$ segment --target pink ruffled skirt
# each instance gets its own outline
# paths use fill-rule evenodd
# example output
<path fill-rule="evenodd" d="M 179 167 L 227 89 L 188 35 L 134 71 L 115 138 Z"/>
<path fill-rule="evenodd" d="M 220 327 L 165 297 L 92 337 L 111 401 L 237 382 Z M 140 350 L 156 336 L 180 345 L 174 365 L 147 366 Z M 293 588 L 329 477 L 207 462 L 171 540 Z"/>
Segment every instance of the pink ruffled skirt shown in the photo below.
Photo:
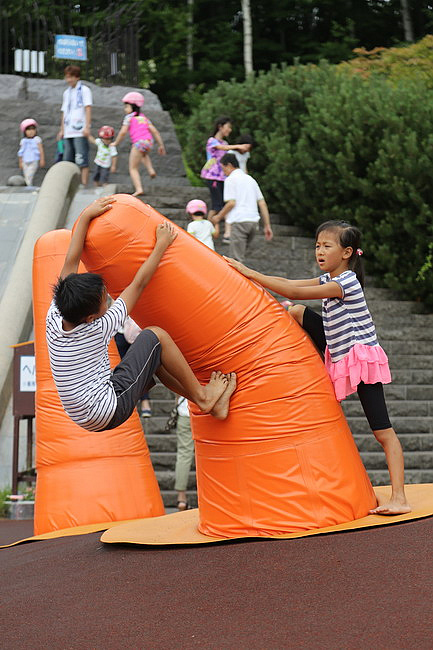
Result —
<path fill-rule="evenodd" d="M 359 344 L 355 344 L 344 358 L 336 362 L 332 362 L 328 347 L 326 347 L 325 354 L 325 365 L 333 383 L 336 397 L 338 401 L 341 401 L 351 394 L 356 392 L 358 384 L 362 381 L 366 384 L 370 384 L 379 383 L 386 384 L 391 382 L 391 376 L 387 356 L 380 345 L 370 346 Z"/>

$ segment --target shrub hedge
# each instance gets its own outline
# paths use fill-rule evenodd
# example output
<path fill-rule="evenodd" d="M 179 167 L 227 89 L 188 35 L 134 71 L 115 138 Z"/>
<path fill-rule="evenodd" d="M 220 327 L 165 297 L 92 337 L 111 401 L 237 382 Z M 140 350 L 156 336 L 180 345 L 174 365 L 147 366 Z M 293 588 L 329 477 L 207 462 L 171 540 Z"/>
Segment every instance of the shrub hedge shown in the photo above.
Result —
<path fill-rule="evenodd" d="M 287 215 L 289 223 L 299 225 L 312 233 L 321 221 L 331 218 L 345 219 L 357 224 L 363 233 L 363 244 L 369 273 L 378 275 L 384 285 L 399 291 L 403 296 L 422 300 L 433 307 L 431 250 L 429 246 L 433 236 L 433 94 L 421 80 L 406 80 L 391 84 L 385 78 L 373 75 L 366 79 L 345 74 L 336 66 L 323 64 L 319 66 L 298 66 L 278 68 L 249 78 L 243 83 L 223 82 L 204 95 L 182 126 L 180 134 L 187 160 L 193 171 L 198 174 L 204 162 L 205 143 L 214 119 L 224 113 L 232 116 L 234 127 L 233 138 L 240 132 L 250 131 L 258 143 L 251 156 L 250 171 L 257 178 L 272 209 Z"/>

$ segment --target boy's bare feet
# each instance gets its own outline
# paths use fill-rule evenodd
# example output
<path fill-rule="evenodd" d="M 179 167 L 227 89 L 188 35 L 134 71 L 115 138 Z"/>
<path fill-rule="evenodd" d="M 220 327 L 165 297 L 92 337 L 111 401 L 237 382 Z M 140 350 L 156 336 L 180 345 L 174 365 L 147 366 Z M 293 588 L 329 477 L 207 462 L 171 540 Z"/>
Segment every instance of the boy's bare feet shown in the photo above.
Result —
<path fill-rule="evenodd" d="M 144 191 L 142 190 L 140 191 L 136 191 L 131 195 L 134 196 L 135 196 L 135 197 L 144 195 Z"/>
<path fill-rule="evenodd" d="M 211 412 L 214 417 L 218 419 L 223 420 L 227 418 L 229 410 L 229 405 L 231 396 L 235 390 L 237 385 L 237 378 L 236 373 L 233 372 L 226 375 L 228 382 L 224 392 L 215 404 Z"/>
<path fill-rule="evenodd" d="M 208 384 L 204 387 L 202 396 L 195 401 L 203 413 L 209 413 L 212 409 L 225 390 L 228 382 L 226 375 L 219 371 L 213 371 L 211 374 L 211 378 Z"/>
<path fill-rule="evenodd" d="M 388 516 L 404 514 L 408 513 L 412 511 L 411 507 L 404 496 L 400 498 L 396 498 L 391 496 L 390 500 L 380 505 L 380 499 L 379 504 L 376 508 L 369 511 L 370 514 L 384 515 L 388 515 Z"/>

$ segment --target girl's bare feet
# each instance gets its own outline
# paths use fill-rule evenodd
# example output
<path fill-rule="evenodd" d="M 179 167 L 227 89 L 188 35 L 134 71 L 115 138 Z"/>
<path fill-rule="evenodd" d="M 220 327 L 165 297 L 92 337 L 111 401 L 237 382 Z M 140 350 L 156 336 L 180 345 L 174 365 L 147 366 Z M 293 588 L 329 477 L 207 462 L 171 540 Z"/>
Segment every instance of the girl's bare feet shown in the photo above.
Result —
<path fill-rule="evenodd" d="M 136 191 L 131 195 L 136 197 L 139 196 L 144 195 L 144 190 L 138 191 L 138 190 Z"/>
<path fill-rule="evenodd" d="M 224 392 L 215 404 L 211 412 L 214 417 L 218 419 L 223 420 L 227 418 L 229 410 L 229 405 L 231 396 L 235 390 L 237 385 L 237 378 L 236 373 L 233 372 L 226 375 L 228 382 Z"/>
<path fill-rule="evenodd" d="M 412 511 L 411 507 L 404 496 L 400 498 L 396 498 L 392 496 L 390 500 L 382 504 L 379 504 L 376 508 L 369 511 L 370 514 L 384 515 L 388 515 L 388 516 L 404 514 L 408 513 Z"/>
<path fill-rule="evenodd" d="M 212 409 L 225 390 L 228 382 L 226 375 L 219 371 L 213 371 L 211 374 L 211 378 L 208 384 L 202 388 L 201 395 L 195 400 L 202 412 L 209 413 Z"/>

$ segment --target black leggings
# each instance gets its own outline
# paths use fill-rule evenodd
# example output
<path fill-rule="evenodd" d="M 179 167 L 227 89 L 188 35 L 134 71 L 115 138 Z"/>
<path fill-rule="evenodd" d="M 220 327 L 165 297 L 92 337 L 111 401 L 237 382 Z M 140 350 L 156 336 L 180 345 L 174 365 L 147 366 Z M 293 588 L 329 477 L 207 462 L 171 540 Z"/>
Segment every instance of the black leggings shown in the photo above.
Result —
<path fill-rule="evenodd" d="M 366 384 L 361 381 L 357 387 L 357 392 L 366 417 L 370 426 L 373 431 L 391 428 L 392 427 L 387 410 L 382 383 Z M 324 330 L 322 317 L 311 309 L 306 307 L 304 312 L 302 326 L 320 351 L 324 354 L 326 346 L 326 340 Z"/>

